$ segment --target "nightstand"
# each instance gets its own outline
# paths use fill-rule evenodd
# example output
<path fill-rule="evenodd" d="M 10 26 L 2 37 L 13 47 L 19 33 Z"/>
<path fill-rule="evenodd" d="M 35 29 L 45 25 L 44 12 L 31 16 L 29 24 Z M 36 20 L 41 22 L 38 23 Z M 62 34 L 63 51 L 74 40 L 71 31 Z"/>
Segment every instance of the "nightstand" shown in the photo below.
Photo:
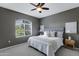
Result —
<path fill-rule="evenodd" d="M 74 49 L 75 46 L 75 42 L 76 44 L 75 40 L 73 40 L 65 39 L 65 46 L 69 47 L 73 47 Z"/>

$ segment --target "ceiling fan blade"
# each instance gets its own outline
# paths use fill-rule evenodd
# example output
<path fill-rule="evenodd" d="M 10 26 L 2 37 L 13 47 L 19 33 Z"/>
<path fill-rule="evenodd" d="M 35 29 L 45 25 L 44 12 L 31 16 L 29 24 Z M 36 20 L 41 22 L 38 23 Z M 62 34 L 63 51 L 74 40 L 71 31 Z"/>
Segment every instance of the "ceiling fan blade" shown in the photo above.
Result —
<path fill-rule="evenodd" d="M 32 3 L 29 3 L 32 5 L 36 7 L 38 6 Z"/>
<path fill-rule="evenodd" d="M 40 3 L 38 3 L 37 6 L 40 6 Z"/>
<path fill-rule="evenodd" d="M 36 9 L 31 9 L 31 11 L 33 11 L 37 9 L 35 8 Z"/>
<path fill-rule="evenodd" d="M 41 9 L 48 10 L 49 10 L 49 8 L 44 7 Z"/>
<path fill-rule="evenodd" d="M 40 6 L 42 6 L 46 3 L 41 3 Z"/>

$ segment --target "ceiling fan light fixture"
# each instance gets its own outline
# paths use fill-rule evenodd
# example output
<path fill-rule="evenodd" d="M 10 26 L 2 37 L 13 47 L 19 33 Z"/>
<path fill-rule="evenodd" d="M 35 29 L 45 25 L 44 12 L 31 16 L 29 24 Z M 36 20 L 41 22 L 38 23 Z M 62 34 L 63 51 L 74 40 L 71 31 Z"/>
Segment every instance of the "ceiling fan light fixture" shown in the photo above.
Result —
<path fill-rule="evenodd" d="M 39 7 L 35 10 L 40 11 L 44 10 L 40 7 Z"/>
<path fill-rule="evenodd" d="M 31 10 L 32 11 L 36 10 L 40 13 L 42 13 L 43 10 L 49 10 L 49 8 L 45 7 L 43 7 L 45 3 L 38 3 L 37 5 L 32 3 L 30 4 L 33 5 L 35 7 L 37 7 Z"/>

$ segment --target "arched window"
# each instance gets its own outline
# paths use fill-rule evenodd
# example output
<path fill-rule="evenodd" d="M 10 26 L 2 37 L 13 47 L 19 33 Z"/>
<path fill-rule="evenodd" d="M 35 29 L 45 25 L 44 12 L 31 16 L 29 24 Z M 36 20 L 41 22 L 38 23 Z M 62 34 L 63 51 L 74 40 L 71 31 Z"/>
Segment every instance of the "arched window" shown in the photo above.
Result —
<path fill-rule="evenodd" d="M 21 20 L 23 19 L 19 20 L 21 19 L 17 20 L 16 21 L 16 27 L 15 25 L 16 29 L 15 27 L 16 31 L 16 38 L 25 36 L 29 36 L 32 35 L 32 22 L 27 20 Z"/>

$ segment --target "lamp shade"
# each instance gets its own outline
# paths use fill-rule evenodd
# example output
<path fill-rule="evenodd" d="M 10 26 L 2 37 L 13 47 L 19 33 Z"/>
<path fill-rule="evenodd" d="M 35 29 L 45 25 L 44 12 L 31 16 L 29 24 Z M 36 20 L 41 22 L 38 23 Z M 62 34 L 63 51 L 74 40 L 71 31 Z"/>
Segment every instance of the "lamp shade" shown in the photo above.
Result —
<path fill-rule="evenodd" d="M 44 32 L 44 25 L 40 25 L 40 32 Z"/>

